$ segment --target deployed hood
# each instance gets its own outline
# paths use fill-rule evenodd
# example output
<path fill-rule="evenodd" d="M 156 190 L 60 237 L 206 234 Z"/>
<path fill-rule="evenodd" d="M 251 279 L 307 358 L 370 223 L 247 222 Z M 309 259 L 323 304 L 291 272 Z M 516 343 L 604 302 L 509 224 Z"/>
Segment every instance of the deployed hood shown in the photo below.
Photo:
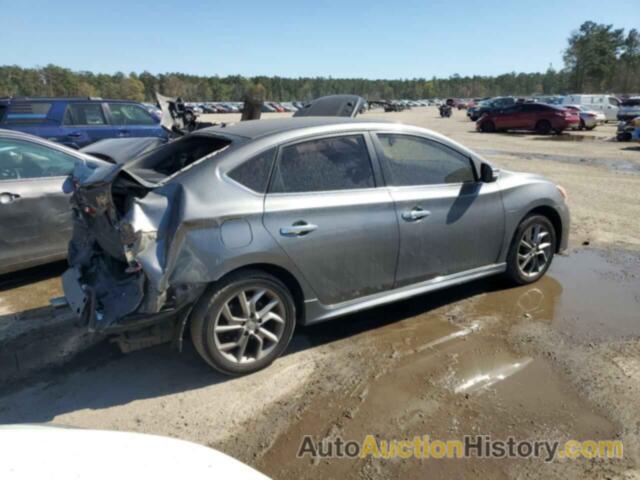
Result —
<path fill-rule="evenodd" d="M 318 98 L 314 100 L 309 104 L 294 113 L 293 117 L 316 116 L 324 116 L 347 117 L 353 118 L 365 108 L 365 99 L 356 95 L 331 95 Z"/>

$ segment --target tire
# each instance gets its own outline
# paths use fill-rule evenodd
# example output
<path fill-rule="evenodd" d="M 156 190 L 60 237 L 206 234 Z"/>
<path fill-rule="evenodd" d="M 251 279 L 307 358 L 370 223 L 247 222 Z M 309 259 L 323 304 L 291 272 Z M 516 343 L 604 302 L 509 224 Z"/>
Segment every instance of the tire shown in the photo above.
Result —
<path fill-rule="evenodd" d="M 296 325 L 296 312 L 293 296 L 286 286 L 274 276 L 258 270 L 247 270 L 237 272 L 211 286 L 199 300 L 192 314 L 191 335 L 195 348 L 204 360 L 217 371 L 227 375 L 241 375 L 255 372 L 266 367 L 282 354 L 291 340 Z M 242 293 L 246 301 L 246 312 L 242 307 Z M 266 312 L 260 317 L 260 311 Z"/>
<path fill-rule="evenodd" d="M 590 131 L 596 128 L 596 125 L 592 125 L 594 126 L 585 127 L 586 130 L 589 131 Z"/>
<path fill-rule="evenodd" d="M 540 134 L 545 135 L 550 133 L 552 129 L 552 127 L 551 123 L 547 120 L 541 120 L 539 121 L 538 121 L 535 127 L 536 132 Z"/>
<path fill-rule="evenodd" d="M 562 134 L 564 130 L 562 129 L 555 129 L 554 132 L 556 135 L 560 135 Z"/>
<path fill-rule="evenodd" d="M 583 131 L 586 127 L 584 120 L 580 119 L 579 130 Z"/>
<path fill-rule="evenodd" d="M 552 262 L 554 255 L 556 243 L 556 234 L 554 226 L 547 217 L 542 215 L 530 215 L 523 220 L 516 230 L 507 255 L 507 266 L 506 275 L 514 283 L 520 285 L 533 283 L 545 274 Z"/>
<path fill-rule="evenodd" d="M 481 123 L 481 131 L 485 133 L 492 133 L 496 131 L 495 125 L 493 121 L 489 120 L 488 120 Z"/>

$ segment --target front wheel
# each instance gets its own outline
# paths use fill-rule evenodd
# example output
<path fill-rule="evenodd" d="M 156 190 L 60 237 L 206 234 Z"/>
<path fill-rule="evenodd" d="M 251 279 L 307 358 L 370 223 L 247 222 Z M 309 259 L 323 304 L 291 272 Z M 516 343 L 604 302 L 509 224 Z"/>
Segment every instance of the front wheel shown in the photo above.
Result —
<path fill-rule="evenodd" d="M 284 352 L 292 336 L 295 325 L 295 306 L 292 295 L 286 286 L 276 278 L 266 273 L 258 271 L 241 271 L 220 282 L 205 293 L 194 310 L 191 328 L 191 335 L 195 348 L 212 367 L 225 374 L 236 375 L 251 373 L 266 367 Z"/>
<path fill-rule="evenodd" d="M 553 225 L 546 216 L 538 215 L 530 215 L 523 220 L 516 231 L 507 256 L 507 275 L 515 284 L 526 284 L 535 282 L 546 273 L 552 261 L 554 255 L 556 242 L 556 233 Z"/>
<path fill-rule="evenodd" d="M 492 133 L 496 131 L 496 129 L 495 124 L 490 120 L 488 120 L 481 123 L 481 131 L 485 133 Z"/>

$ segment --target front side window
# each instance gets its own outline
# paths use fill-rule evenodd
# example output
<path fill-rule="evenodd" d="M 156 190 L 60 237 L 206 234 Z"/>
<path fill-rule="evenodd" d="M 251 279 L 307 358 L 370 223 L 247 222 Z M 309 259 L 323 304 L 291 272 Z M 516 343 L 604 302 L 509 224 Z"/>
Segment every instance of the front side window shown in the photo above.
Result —
<path fill-rule="evenodd" d="M 351 135 L 320 139 L 300 143 L 283 148 L 274 174 L 270 191 L 274 193 L 285 193 L 344 190 L 370 188 L 375 187 L 374 175 L 366 144 L 362 135 Z"/>
<path fill-rule="evenodd" d="M 89 103 L 85 104 L 77 103 L 72 103 L 67 106 L 64 117 L 63 122 L 64 125 L 79 125 L 94 126 L 105 125 L 106 121 L 103 112 L 101 103 Z"/>
<path fill-rule="evenodd" d="M 0 181 L 66 176 L 72 172 L 75 164 L 75 159 L 71 156 L 57 150 L 28 142 L 10 139 L 0 139 Z"/>
<path fill-rule="evenodd" d="M 419 137 L 395 134 L 378 134 L 377 136 L 381 144 L 385 162 L 385 173 L 388 185 L 401 186 L 430 185 L 469 182 L 475 182 L 475 177 L 470 159 L 448 147 L 432 141 Z"/>
<path fill-rule="evenodd" d="M 122 126 L 137 125 L 154 125 L 156 122 L 146 109 L 134 104 L 116 103 L 108 103 L 111 114 L 112 124 Z"/>

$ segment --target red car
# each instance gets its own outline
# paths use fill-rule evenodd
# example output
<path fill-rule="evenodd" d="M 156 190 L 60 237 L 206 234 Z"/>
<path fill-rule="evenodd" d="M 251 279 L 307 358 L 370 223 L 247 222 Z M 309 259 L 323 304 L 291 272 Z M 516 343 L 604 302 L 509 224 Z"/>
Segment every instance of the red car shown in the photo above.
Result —
<path fill-rule="evenodd" d="M 558 134 L 567 129 L 578 127 L 580 123 L 580 118 L 578 114 L 552 105 L 533 103 L 519 103 L 507 108 L 492 110 L 482 116 L 476 123 L 477 130 L 484 132 L 489 132 L 515 130 L 525 130 L 534 131 L 541 134 L 547 134 L 553 131 Z"/>

